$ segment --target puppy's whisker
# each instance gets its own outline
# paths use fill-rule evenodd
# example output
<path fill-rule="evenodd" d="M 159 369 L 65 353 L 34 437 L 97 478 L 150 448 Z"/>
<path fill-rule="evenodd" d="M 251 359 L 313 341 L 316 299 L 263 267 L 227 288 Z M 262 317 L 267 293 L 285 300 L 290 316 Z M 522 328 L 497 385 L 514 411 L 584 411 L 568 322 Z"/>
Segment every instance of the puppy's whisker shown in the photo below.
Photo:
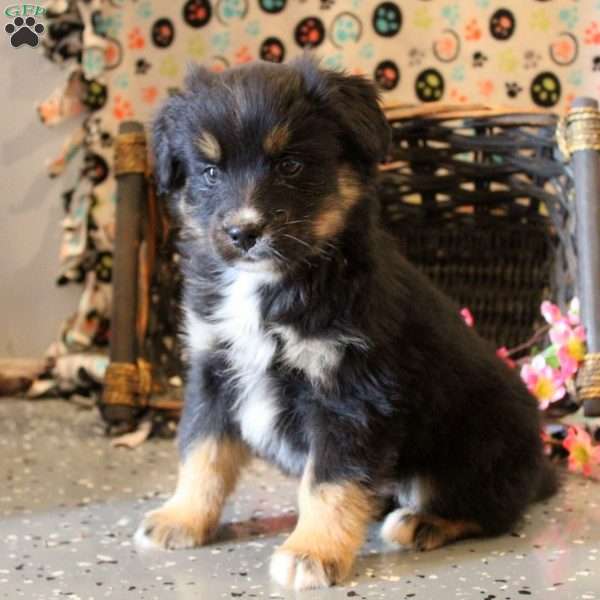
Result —
<path fill-rule="evenodd" d="M 314 250 L 313 246 L 312 246 L 306 242 L 290 234 L 282 233 L 283 237 L 286 237 L 291 239 L 303 245 L 311 250 L 311 251 Z"/>

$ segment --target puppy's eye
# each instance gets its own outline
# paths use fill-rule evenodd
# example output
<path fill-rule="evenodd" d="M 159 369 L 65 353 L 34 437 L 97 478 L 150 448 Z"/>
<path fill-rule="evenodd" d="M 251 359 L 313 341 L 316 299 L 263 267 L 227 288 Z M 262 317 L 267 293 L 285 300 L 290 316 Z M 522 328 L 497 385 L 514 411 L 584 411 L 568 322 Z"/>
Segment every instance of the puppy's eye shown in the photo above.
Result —
<path fill-rule="evenodd" d="M 297 175 L 302 169 L 304 165 L 301 161 L 294 159 L 288 158 L 280 161 L 277 165 L 277 169 L 283 176 L 290 177 Z"/>
<path fill-rule="evenodd" d="M 218 182 L 219 178 L 219 169 L 213 166 L 209 166 L 203 171 L 203 175 L 205 180 L 208 185 L 214 185 Z"/>

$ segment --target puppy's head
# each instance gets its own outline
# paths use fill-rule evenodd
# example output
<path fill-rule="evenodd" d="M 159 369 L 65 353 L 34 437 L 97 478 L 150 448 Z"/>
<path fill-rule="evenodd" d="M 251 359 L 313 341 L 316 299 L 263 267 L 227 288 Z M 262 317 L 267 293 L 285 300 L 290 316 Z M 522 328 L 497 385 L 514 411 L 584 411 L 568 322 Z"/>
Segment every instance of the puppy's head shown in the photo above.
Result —
<path fill-rule="evenodd" d="M 188 75 L 184 92 L 167 100 L 153 124 L 155 171 L 159 192 L 169 194 L 185 228 L 202 244 L 202 251 L 214 253 L 220 260 L 242 269 L 283 270 L 320 253 L 343 231 L 353 210 L 364 200 L 364 187 L 373 175 L 374 165 L 384 157 L 389 141 L 389 128 L 379 107 L 375 88 L 364 78 L 321 70 L 313 60 L 306 57 L 287 65 L 260 63 L 216 74 L 196 66 Z"/>

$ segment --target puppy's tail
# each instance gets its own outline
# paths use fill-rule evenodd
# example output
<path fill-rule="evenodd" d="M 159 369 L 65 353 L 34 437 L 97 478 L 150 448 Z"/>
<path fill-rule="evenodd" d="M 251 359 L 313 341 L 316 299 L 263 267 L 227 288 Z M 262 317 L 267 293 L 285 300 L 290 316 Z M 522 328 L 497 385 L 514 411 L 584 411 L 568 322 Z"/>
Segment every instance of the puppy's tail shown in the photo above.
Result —
<path fill-rule="evenodd" d="M 544 458 L 539 473 L 537 488 L 534 495 L 534 501 L 542 501 L 556 494 L 560 486 L 560 479 L 556 468 L 548 459 Z"/>

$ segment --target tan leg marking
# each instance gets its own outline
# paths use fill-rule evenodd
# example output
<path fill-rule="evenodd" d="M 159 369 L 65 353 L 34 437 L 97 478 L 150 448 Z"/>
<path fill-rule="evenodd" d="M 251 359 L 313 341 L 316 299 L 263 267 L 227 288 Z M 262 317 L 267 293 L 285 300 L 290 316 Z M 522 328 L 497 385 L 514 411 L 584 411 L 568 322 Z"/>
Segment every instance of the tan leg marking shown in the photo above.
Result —
<path fill-rule="evenodd" d="M 326 201 L 325 208 L 317 217 L 314 224 L 314 233 L 317 238 L 325 240 L 330 238 L 337 234 L 344 226 L 348 212 L 353 208 L 361 196 L 362 190 L 358 176 L 348 167 L 341 167 L 337 173 L 338 191 L 330 196 Z"/>
<path fill-rule="evenodd" d="M 213 134 L 207 131 L 203 131 L 196 142 L 198 148 L 205 158 L 217 164 L 221 160 L 222 156 L 221 148 L 218 141 Z"/>
<path fill-rule="evenodd" d="M 298 590 L 330 586 L 344 579 L 349 573 L 355 556 L 365 537 L 368 524 L 376 510 L 373 496 L 361 486 L 353 482 L 335 484 L 331 483 L 313 485 L 312 467 L 309 462 L 304 472 L 299 491 L 299 519 L 295 529 L 280 548 L 275 552 L 272 558 L 270 571 L 272 577 L 277 583 Z"/>
<path fill-rule="evenodd" d="M 217 528 L 224 503 L 228 495 L 233 491 L 242 466 L 247 462 L 249 455 L 247 448 L 242 442 L 226 438 L 218 439 L 211 438 L 203 441 L 190 451 L 185 461 L 180 467 L 177 487 L 173 496 L 161 507 L 146 514 L 135 536 L 137 542 L 142 546 L 150 546 L 166 548 L 185 548 L 200 545 L 208 541 Z"/>
<path fill-rule="evenodd" d="M 453 521 L 430 515 L 416 513 L 406 508 L 400 508 L 389 514 L 382 525 L 381 536 L 385 541 L 405 547 L 411 547 L 422 551 L 435 549 L 452 542 L 466 537 L 479 535 L 483 532 L 477 523 L 468 521 Z"/>

